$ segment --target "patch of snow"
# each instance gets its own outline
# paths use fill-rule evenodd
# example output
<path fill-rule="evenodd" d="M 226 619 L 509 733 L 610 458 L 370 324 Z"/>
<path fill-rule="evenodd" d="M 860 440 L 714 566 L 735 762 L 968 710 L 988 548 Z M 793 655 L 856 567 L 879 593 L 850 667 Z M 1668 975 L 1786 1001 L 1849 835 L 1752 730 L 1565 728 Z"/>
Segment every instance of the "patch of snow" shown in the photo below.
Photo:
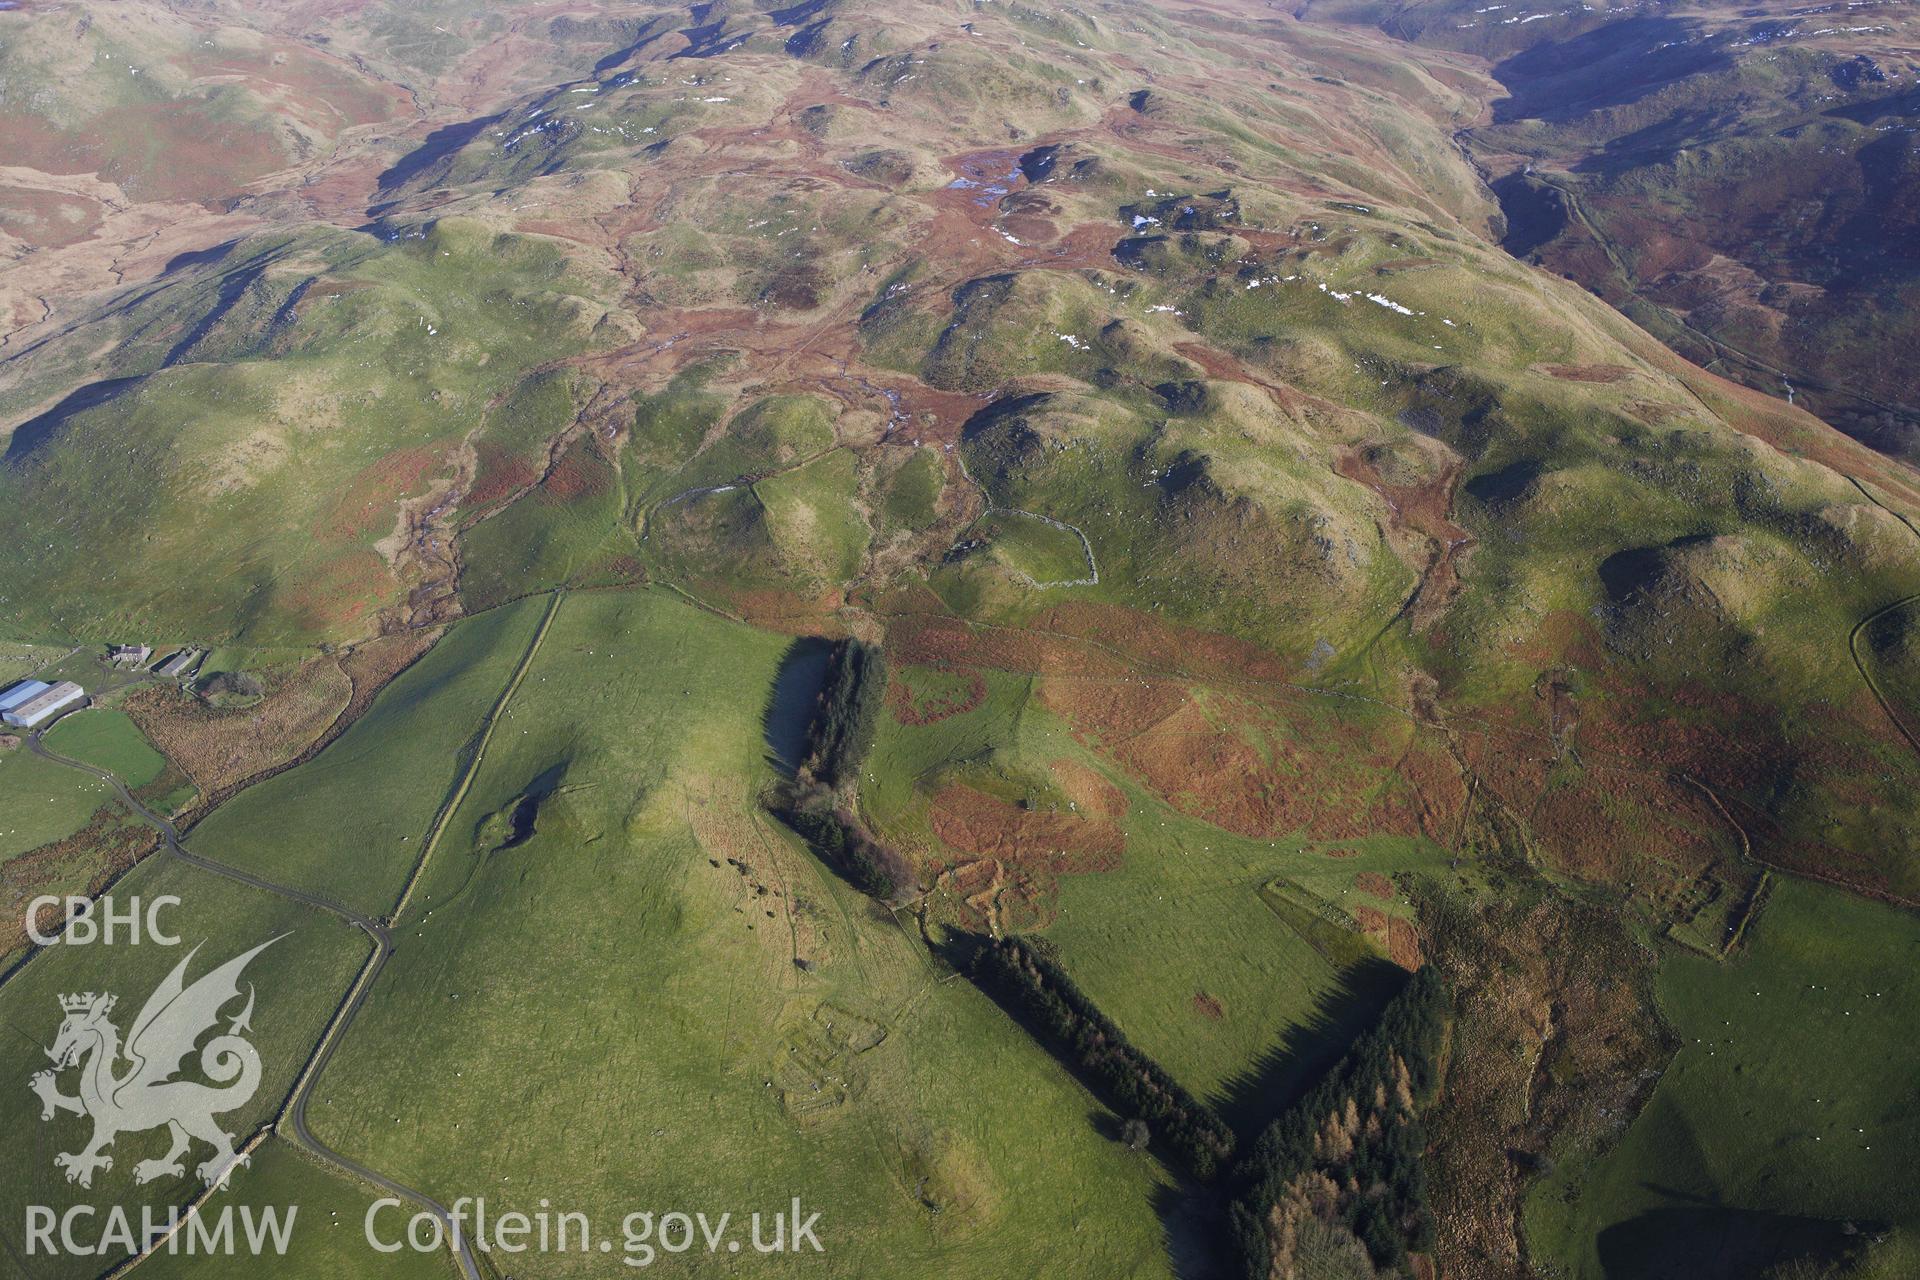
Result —
<path fill-rule="evenodd" d="M 1362 295 L 1376 304 L 1403 315 L 1411 316 L 1416 314 L 1413 310 L 1395 302 L 1381 294 L 1367 293 Z"/>

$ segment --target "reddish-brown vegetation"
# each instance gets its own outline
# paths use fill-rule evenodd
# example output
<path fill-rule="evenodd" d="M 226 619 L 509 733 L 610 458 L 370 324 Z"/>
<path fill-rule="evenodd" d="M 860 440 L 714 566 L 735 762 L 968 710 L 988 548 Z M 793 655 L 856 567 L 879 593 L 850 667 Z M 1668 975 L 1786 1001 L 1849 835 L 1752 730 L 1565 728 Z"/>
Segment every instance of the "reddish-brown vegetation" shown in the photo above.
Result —
<path fill-rule="evenodd" d="M 391 572 L 379 553 L 369 550 L 338 554 L 295 575 L 285 591 L 284 606 L 306 631 L 322 635 L 347 632 L 356 622 L 371 615 L 385 600 L 394 580 Z"/>
<path fill-rule="evenodd" d="M 171 686 L 150 685 L 129 694 L 124 706 L 145 735 L 205 793 L 225 789 L 290 758 L 319 736 L 347 705 L 353 685 L 332 655 L 315 657 L 289 673 L 268 677 L 266 695 L 250 707 L 223 711 Z"/>
<path fill-rule="evenodd" d="M 1419 932 L 1412 920 L 1399 916 L 1391 916 L 1388 925 L 1388 954 L 1391 962 L 1410 972 L 1418 970 L 1423 962 L 1423 957 Z"/>
<path fill-rule="evenodd" d="M 476 446 L 477 473 L 465 496 L 463 505 L 469 509 L 479 511 L 493 506 L 521 492 L 538 481 L 540 476 L 531 460 L 507 449 L 488 443 Z"/>
<path fill-rule="evenodd" d="M 28 944 L 26 904 L 58 884 L 57 892 L 75 892 L 94 897 L 158 845 L 157 834 L 143 823 L 129 821 L 119 806 L 109 805 L 98 809 L 82 829 L 60 840 L 26 852 L 0 863 L 0 911 L 6 922 L 0 926 L 0 956 L 5 956 Z M 43 932 L 58 923 L 61 913 L 58 907 L 43 907 L 35 921 Z M 84 871 L 85 883 L 75 883 L 73 878 Z"/>
<path fill-rule="evenodd" d="M 15 237 L 34 248 L 60 248 L 86 240 L 101 222 L 103 210 L 98 201 L 79 195 L 14 186 L 0 187 L 0 231 Z"/>
<path fill-rule="evenodd" d="M 887 704 L 896 721 L 904 725 L 929 725 L 975 709 L 985 701 L 987 688 L 984 678 L 976 671 L 939 667 L 903 667 L 895 669 L 888 691 Z"/>
<path fill-rule="evenodd" d="M 949 784 L 935 795 L 928 813 L 934 834 L 950 848 L 1053 875 L 1111 870 L 1118 866 L 1125 847 L 1125 834 L 1109 820 L 1085 818 L 1072 811 L 1043 811 L 1026 809 L 963 784 Z"/>
<path fill-rule="evenodd" d="M 1384 832 L 1444 839 L 1465 803 L 1465 788 L 1442 748 L 1422 740 L 1406 722 L 1366 721 L 1313 712 L 1293 700 L 1259 698 L 1166 680 L 1086 680 L 1047 678 L 1038 685 L 1041 702 L 1070 722 L 1077 738 L 1106 753 L 1176 809 L 1240 835 L 1262 837 L 1301 832 L 1316 840 L 1343 840 Z M 1396 742 L 1411 731 L 1416 735 L 1412 747 Z"/>
<path fill-rule="evenodd" d="M 612 468 L 589 445 L 577 444 L 566 452 L 552 468 L 542 482 L 542 495 L 558 502 L 569 502 L 606 492 L 613 483 Z"/>
<path fill-rule="evenodd" d="M 1361 932 L 1373 942 L 1384 952 L 1390 947 L 1390 917 L 1378 907 L 1363 904 L 1353 908 L 1352 914 Z"/>
<path fill-rule="evenodd" d="M 1632 370 L 1624 366 L 1609 364 L 1575 365 L 1562 364 L 1540 365 L 1541 370 L 1556 379 L 1592 383 L 1618 383 L 1626 380 L 1632 376 Z"/>
<path fill-rule="evenodd" d="M 184 831 L 242 788 L 311 760 L 366 711 L 381 688 L 433 646 L 442 632 L 436 628 L 413 628 L 365 641 L 337 659 L 338 670 L 346 676 L 352 689 L 345 705 L 318 734 L 291 756 L 281 759 L 266 758 L 280 753 L 270 748 L 251 760 L 243 756 L 227 769 L 234 779 L 222 781 L 216 786 L 205 787 L 191 810 L 182 815 L 178 824 Z M 224 755 L 224 748 L 209 741 L 199 746 L 209 754 L 202 761 Z M 244 723 L 230 722 L 226 731 L 245 737 L 249 735 Z M 176 762 L 186 769 L 187 762 L 176 757 Z M 146 722 L 136 715 L 144 730 Z"/>
<path fill-rule="evenodd" d="M 320 536 L 329 540 L 347 541 L 389 533 L 394 523 L 396 506 L 401 499 L 424 492 L 429 478 L 443 466 L 444 452 L 435 447 L 419 446 L 395 450 L 363 468 L 348 481 L 316 528 Z"/>
<path fill-rule="evenodd" d="M 942 845 L 964 856 L 938 873 L 934 887 L 964 917 L 968 927 L 1006 930 L 1042 927 L 1054 918 L 1060 876 L 1112 870 L 1119 865 L 1127 842 L 1115 820 L 1125 814 L 1125 798 L 1103 777 L 1071 762 L 1058 761 L 1052 770 L 1070 799 L 1068 809 L 1031 810 L 959 783 L 946 785 L 934 797 L 929 810 L 930 826 Z"/>
<path fill-rule="evenodd" d="M 1392 901 L 1396 895 L 1392 881 L 1382 873 L 1368 871 L 1357 874 L 1354 881 L 1355 887 L 1371 896 L 1384 901 Z"/>
<path fill-rule="evenodd" d="M 1408 531 L 1425 540 L 1424 562 L 1414 565 L 1422 580 L 1413 604 L 1411 620 L 1415 631 L 1422 631 L 1434 623 L 1459 591 L 1459 565 L 1472 550 L 1474 539 L 1451 519 L 1455 491 L 1463 464 L 1450 454 L 1424 481 L 1408 484 L 1389 484 L 1365 450 L 1345 450 L 1335 459 L 1335 473 L 1377 492 L 1387 504 L 1389 524 L 1397 530 Z"/>

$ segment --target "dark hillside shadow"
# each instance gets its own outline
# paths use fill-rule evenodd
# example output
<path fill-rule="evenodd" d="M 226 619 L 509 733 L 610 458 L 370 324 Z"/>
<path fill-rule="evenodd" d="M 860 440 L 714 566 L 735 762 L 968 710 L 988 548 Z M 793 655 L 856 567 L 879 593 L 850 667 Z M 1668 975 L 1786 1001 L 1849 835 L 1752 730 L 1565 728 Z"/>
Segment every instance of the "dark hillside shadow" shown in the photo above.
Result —
<path fill-rule="evenodd" d="M 1638 17 L 1603 25 L 1567 40 L 1545 42 L 1495 64 L 1494 77 L 1509 90 L 1510 97 L 1493 102 L 1493 123 L 1498 124 L 1533 118 L 1561 122 L 1595 110 L 1634 103 L 1681 79 L 1732 65 L 1728 55 L 1698 40 L 1701 30 L 1698 22 L 1665 17 Z"/>
<path fill-rule="evenodd" d="M 1347 969 L 1305 1022 L 1285 1028 L 1275 1044 L 1226 1085 L 1220 1096 L 1211 1100 L 1212 1109 L 1235 1130 L 1238 1161 L 1253 1153 L 1262 1131 L 1311 1089 L 1345 1055 L 1357 1038 L 1376 1022 L 1383 1007 L 1404 987 L 1408 974 L 1388 961 L 1373 959 Z M 1241 1188 L 1239 1176 L 1229 1174 L 1208 1187 L 1184 1179 L 1178 1187 L 1162 1187 L 1154 1196 L 1154 1210 L 1161 1222 L 1167 1256 L 1178 1280 L 1237 1280 L 1238 1273 L 1229 1230 L 1228 1205 Z"/>
<path fill-rule="evenodd" d="M 168 260 L 162 271 L 163 276 L 185 268 L 216 263 L 224 259 L 240 243 L 237 239 L 224 242 L 205 249 L 184 252 L 176 255 Z"/>
<path fill-rule="evenodd" d="M 1873 1231 L 1829 1220 L 1699 1204 L 1654 1209 L 1600 1231 L 1596 1248 L 1607 1280 L 1750 1280 L 1781 1264 L 1804 1262 L 1814 1268 L 1808 1274 L 1828 1274 L 1825 1268 L 1854 1261 Z"/>
<path fill-rule="evenodd" d="M 1724 109 L 1695 108 L 1676 112 L 1655 123 L 1608 139 L 1599 151 L 1582 159 L 1571 168 L 1574 173 L 1614 178 L 1643 166 L 1670 162 L 1678 151 L 1711 139 L 1730 123 Z"/>
<path fill-rule="evenodd" d="M 443 126 L 430 132 L 422 143 L 377 176 L 377 185 L 381 192 L 402 186 L 438 162 L 456 152 L 488 127 L 503 118 L 498 114 Z"/>
<path fill-rule="evenodd" d="M 1874 125 L 1890 117 L 1911 119 L 1920 116 L 1920 87 L 1898 94 L 1873 98 L 1865 101 L 1827 109 L 1823 114 L 1831 117 L 1847 119 L 1859 124 Z"/>
<path fill-rule="evenodd" d="M 1627 604 L 1658 582 L 1665 573 L 1671 553 L 1711 540 L 1707 534 L 1690 534 L 1663 545 L 1625 549 L 1611 554 L 1600 563 L 1597 572 L 1609 601 L 1615 604 Z"/>
<path fill-rule="evenodd" d="M 1184 1179 L 1180 1185 L 1157 1187 L 1152 1198 L 1154 1212 L 1161 1222 L 1164 1245 L 1171 1270 L 1177 1280 L 1238 1280 L 1233 1252 L 1230 1246 L 1227 1187 L 1205 1187 Z"/>
<path fill-rule="evenodd" d="M 763 715 L 763 740 L 767 750 L 767 758 L 784 776 L 792 777 L 807 755 L 812 724 L 826 678 L 833 649 L 832 642 L 820 637 L 802 637 L 789 646 L 781 661 Z"/>
<path fill-rule="evenodd" d="M 1570 215 L 1565 196 L 1559 189 L 1524 172 L 1517 171 L 1498 178 L 1489 185 L 1499 204 L 1506 223 L 1500 246 L 1513 257 L 1524 259 L 1559 236 L 1569 225 Z"/>
<path fill-rule="evenodd" d="M 1462 487 L 1467 494 L 1486 505 L 1499 506 L 1529 496 L 1544 470 L 1542 462 L 1534 458 L 1522 458 L 1496 470 L 1479 474 L 1466 481 Z"/>
<path fill-rule="evenodd" d="M 770 11 L 768 17 L 777 25 L 784 27 L 793 27 L 809 22 L 828 7 L 829 0 L 802 0 L 802 2 L 783 8 Z"/>
<path fill-rule="evenodd" d="M 247 266 L 229 272 L 221 277 L 215 302 L 168 351 L 162 362 L 163 367 L 171 367 L 185 359 L 196 345 L 210 334 L 233 309 L 251 286 L 263 278 L 264 268 L 257 266 Z"/>
<path fill-rule="evenodd" d="M 663 14 L 649 17 L 639 23 L 633 30 L 626 45 L 614 52 L 604 56 L 595 63 L 593 70 L 597 74 L 606 72 L 624 64 L 634 58 L 641 50 L 661 37 L 671 23 L 669 17 Z"/>
<path fill-rule="evenodd" d="M 1315 1085 L 1347 1052 L 1355 1040 L 1376 1022 L 1385 1006 L 1406 985 L 1407 972 L 1383 959 L 1371 959 L 1350 967 L 1340 975 L 1333 989 L 1324 993 L 1306 1021 L 1287 1026 L 1273 1045 L 1223 1087 L 1212 1106 L 1239 1136 L 1241 1155 L 1249 1152 L 1261 1131 Z"/>
<path fill-rule="evenodd" d="M 95 382 L 71 392 L 51 408 L 18 426 L 10 437 L 4 457 L 6 464 L 17 464 L 25 461 L 42 445 L 52 439 L 72 417 L 105 404 L 141 381 L 141 377 L 126 377 Z"/>
<path fill-rule="evenodd" d="M 543 805 L 558 789 L 568 770 L 568 762 L 563 761 L 547 768 L 529 784 L 515 803 L 508 817 L 504 838 L 495 851 L 502 851 L 515 848 L 525 843 L 536 834 L 538 819 Z"/>

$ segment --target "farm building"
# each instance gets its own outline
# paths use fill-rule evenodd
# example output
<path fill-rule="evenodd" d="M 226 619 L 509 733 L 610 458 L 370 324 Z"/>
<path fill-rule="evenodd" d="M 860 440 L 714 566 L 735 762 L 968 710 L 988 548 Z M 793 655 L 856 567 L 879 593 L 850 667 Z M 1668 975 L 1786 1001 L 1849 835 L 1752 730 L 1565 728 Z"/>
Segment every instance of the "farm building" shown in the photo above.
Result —
<path fill-rule="evenodd" d="M 153 668 L 157 674 L 170 677 L 183 674 L 191 664 L 195 656 L 195 651 L 187 648 L 174 653 Z"/>
<path fill-rule="evenodd" d="M 152 651 L 150 646 L 142 645 L 113 645 L 109 651 L 109 659 L 115 667 L 128 666 L 136 669 L 145 664 L 151 656 Z"/>
<path fill-rule="evenodd" d="M 6 712 L 46 691 L 51 687 L 45 682 L 27 678 L 11 686 L 4 693 L 0 693 L 0 712 Z"/>
<path fill-rule="evenodd" d="M 33 694 L 0 712 L 0 718 L 7 724 L 17 727 L 31 729 L 62 711 L 85 699 L 84 689 L 72 681 L 62 681 Z"/>

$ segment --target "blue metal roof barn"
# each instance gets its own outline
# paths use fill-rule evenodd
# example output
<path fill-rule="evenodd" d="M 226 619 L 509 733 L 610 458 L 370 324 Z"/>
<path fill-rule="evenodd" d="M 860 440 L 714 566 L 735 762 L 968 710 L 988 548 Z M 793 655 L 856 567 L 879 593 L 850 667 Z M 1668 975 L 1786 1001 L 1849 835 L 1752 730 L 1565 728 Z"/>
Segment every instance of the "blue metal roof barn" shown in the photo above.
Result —
<path fill-rule="evenodd" d="M 0 694 L 0 711 L 6 711 L 47 691 L 50 687 L 46 682 L 30 679 L 19 682 Z"/>
<path fill-rule="evenodd" d="M 62 681 L 0 711 L 0 720 L 11 726 L 31 729 L 66 708 L 85 699 L 84 689 L 75 682 Z"/>

